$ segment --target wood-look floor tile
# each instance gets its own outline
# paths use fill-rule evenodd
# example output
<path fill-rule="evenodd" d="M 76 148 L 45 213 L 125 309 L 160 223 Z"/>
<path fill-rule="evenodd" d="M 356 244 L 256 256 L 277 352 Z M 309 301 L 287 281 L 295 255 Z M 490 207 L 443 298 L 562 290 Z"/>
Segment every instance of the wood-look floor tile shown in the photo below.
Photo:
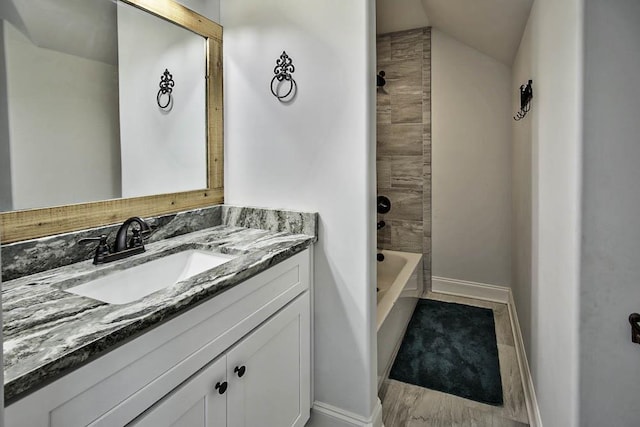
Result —
<path fill-rule="evenodd" d="M 498 348 L 504 400 L 502 416 L 524 423 L 528 422 L 528 417 L 524 393 L 515 347 L 498 344 Z"/>
<path fill-rule="evenodd" d="M 494 320 L 496 328 L 496 335 L 497 343 L 506 345 L 511 346 L 515 346 L 514 336 L 512 331 L 508 308 L 506 304 L 502 307 L 497 309 L 493 309 L 494 313 Z"/>
<path fill-rule="evenodd" d="M 429 298 L 446 302 L 453 302 L 493 309 L 496 328 L 504 402 L 502 406 L 492 406 L 445 393 L 387 379 L 383 387 L 385 393 L 380 395 L 383 405 L 383 417 L 386 427 L 460 426 L 497 427 L 528 427 L 528 418 L 524 393 L 515 347 L 504 343 L 514 342 L 506 304 L 427 292 Z"/>

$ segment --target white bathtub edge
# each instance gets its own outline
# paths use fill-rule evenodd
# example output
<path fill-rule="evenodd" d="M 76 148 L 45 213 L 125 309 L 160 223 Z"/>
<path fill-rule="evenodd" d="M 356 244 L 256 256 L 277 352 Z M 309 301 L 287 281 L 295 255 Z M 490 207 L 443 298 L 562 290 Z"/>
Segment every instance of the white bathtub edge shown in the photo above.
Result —
<path fill-rule="evenodd" d="M 397 254 L 407 259 L 407 263 L 396 278 L 391 286 L 380 302 L 377 305 L 377 331 L 379 331 L 387 316 L 395 304 L 411 277 L 418 267 L 422 259 L 422 254 L 405 252 L 383 250 L 382 253 Z"/>

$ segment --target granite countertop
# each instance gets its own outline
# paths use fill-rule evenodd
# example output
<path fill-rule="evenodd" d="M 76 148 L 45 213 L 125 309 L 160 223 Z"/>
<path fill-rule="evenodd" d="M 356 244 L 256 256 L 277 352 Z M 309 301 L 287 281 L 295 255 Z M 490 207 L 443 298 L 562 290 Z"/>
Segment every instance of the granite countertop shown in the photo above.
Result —
<path fill-rule="evenodd" d="M 18 278 L 2 284 L 4 351 L 4 383 L 5 401 L 10 402 L 71 371 L 97 356 L 103 354 L 129 338 L 139 334 L 177 314 L 232 287 L 307 248 L 316 240 L 316 236 L 225 225 L 220 225 L 148 244 L 145 253 L 97 267 L 89 260 Z M 62 290 L 103 275 L 186 249 L 199 249 L 237 256 L 228 262 L 129 304 L 113 305 L 69 293 Z"/>

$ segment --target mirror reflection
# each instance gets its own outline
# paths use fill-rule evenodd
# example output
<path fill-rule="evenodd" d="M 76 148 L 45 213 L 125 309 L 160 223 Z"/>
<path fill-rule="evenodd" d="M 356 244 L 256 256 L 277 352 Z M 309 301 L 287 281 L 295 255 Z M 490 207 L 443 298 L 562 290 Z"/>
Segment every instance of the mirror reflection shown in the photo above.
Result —
<path fill-rule="evenodd" d="M 0 7 L 0 90 L 7 94 L 0 108 L 0 211 L 20 210 L 127 197 L 134 197 L 207 188 L 206 99 L 206 40 L 197 34 L 119 1 L 105 0 L 2 0 Z M 170 74 L 173 86 L 166 86 Z"/>

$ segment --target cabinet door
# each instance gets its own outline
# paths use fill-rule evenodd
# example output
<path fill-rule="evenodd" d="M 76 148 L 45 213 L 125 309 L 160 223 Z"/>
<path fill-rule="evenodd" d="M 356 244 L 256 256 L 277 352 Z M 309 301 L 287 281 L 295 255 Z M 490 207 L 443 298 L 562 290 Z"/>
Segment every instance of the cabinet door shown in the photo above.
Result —
<path fill-rule="evenodd" d="M 226 359 L 224 356 L 208 365 L 128 425 L 140 427 L 226 427 L 227 384 L 226 379 Z"/>
<path fill-rule="evenodd" d="M 303 426 L 309 417 L 310 399 L 310 323 L 309 296 L 306 292 L 240 342 L 227 353 L 227 376 L 229 383 L 227 406 L 227 415 L 228 427 L 278 427 Z"/>

